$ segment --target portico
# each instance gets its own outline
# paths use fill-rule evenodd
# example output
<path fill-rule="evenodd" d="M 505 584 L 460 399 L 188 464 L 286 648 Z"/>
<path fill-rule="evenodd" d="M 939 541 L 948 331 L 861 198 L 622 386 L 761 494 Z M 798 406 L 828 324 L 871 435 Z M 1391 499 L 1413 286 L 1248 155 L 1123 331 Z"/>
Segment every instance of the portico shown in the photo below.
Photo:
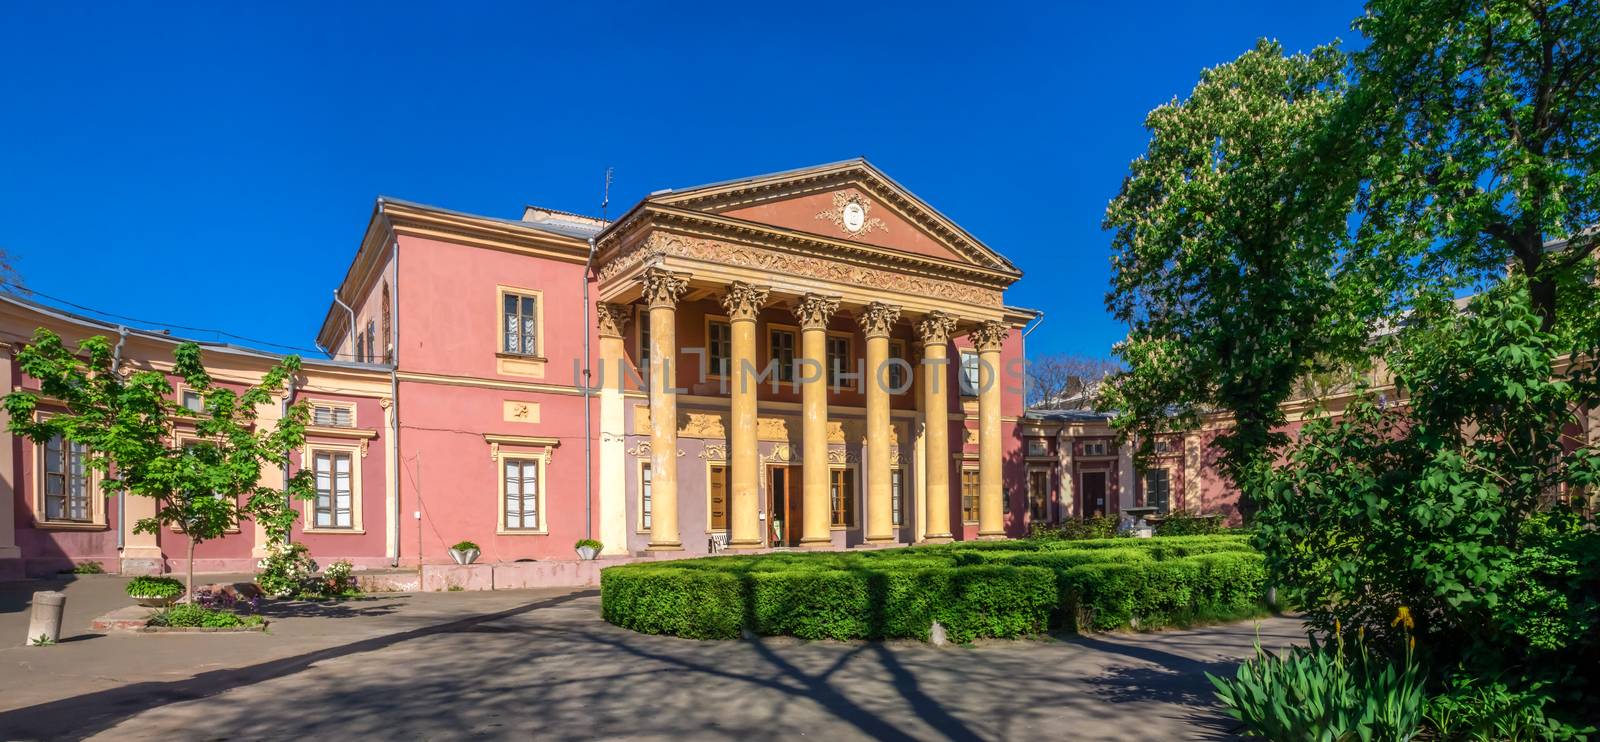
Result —
<path fill-rule="evenodd" d="M 736 549 L 791 543 L 814 548 L 960 539 L 951 517 L 965 512 L 950 473 L 962 466 L 969 429 L 977 431 L 977 537 L 1005 536 L 1003 395 L 1009 393 L 1001 350 L 1032 314 L 1003 306 L 1002 291 L 1021 275 L 1010 264 L 861 160 L 651 196 L 600 235 L 596 263 L 600 346 L 604 378 L 615 381 L 631 366 L 647 380 L 643 390 L 603 390 L 601 445 L 621 445 L 639 466 L 601 467 L 602 520 L 619 517 L 654 551 L 677 551 L 701 538 L 700 530 Z M 777 463 L 800 472 L 782 494 L 797 498 L 799 521 L 773 507 L 767 468 Z M 976 416 L 958 401 L 959 342 L 977 356 Z M 624 337 L 629 318 L 637 318 L 631 353 Z"/>

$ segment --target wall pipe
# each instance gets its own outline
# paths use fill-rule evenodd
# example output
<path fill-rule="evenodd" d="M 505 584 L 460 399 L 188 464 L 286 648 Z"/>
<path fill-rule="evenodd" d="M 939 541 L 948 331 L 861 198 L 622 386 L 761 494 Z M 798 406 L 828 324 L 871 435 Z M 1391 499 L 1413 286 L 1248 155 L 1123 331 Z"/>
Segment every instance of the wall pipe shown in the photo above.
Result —
<path fill-rule="evenodd" d="M 1023 377 L 1022 382 L 1023 412 L 1026 413 L 1028 406 L 1028 398 L 1027 400 L 1029 375 L 1027 368 L 1027 361 L 1026 342 L 1028 335 L 1039 327 L 1043 322 L 1045 318 L 1045 312 L 1042 310 L 1036 310 L 1037 314 L 1031 326 L 1024 330 L 1021 336 L 1023 343 L 1024 365 Z"/>
<path fill-rule="evenodd" d="M 351 354 L 353 360 L 358 361 L 363 360 L 355 357 L 354 346 L 356 335 L 356 318 L 353 309 L 341 299 L 338 289 L 334 289 L 333 294 L 335 302 L 347 312 L 349 319 L 349 333 L 346 339 L 351 346 L 352 350 Z M 333 357 L 337 360 L 337 352 Z"/>
<path fill-rule="evenodd" d="M 592 490 L 592 431 L 591 413 L 593 392 L 591 382 L 592 376 L 590 342 L 589 295 L 589 281 L 596 249 L 596 242 L 593 236 L 587 239 L 589 248 L 582 280 L 582 316 L 583 374 L 584 424 L 585 429 L 584 446 L 585 537 L 587 539 L 593 539 Z"/>
<path fill-rule="evenodd" d="M 399 567 L 401 551 L 400 536 L 402 532 L 402 497 L 400 429 L 397 368 L 400 351 L 398 339 L 400 329 L 399 294 L 398 238 L 394 237 L 391 246 L 391 269 L 392 273 L 390 310 L 392 314 L 390 346 L 392 350 L 390 369 L 391 385 L 390 407 L 391 427 L 390 433 L 394 438 L 394 455 L 390 464 L 395 497 L 393 518 L 395 525 L 394 541 L 395 545 L 391 561 L 391 567 Z M 422 548 L 419 522 L 418 560 L 420 573 L 422 558 Z"/>

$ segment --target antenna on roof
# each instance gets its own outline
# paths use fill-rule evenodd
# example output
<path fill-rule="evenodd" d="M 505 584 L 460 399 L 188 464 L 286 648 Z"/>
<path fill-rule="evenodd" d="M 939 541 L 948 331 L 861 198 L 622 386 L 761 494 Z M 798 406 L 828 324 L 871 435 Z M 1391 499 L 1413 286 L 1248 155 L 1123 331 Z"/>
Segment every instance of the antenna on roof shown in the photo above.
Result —
<path fill-rule="evenodd" d="M 613 168 L 608 166 L 605 171 L 603 194 L 603 198 L 601 206 L 601 221 L 607 221 L 607 210 L 609 203 L 609 190 L 613 180 Z"/>

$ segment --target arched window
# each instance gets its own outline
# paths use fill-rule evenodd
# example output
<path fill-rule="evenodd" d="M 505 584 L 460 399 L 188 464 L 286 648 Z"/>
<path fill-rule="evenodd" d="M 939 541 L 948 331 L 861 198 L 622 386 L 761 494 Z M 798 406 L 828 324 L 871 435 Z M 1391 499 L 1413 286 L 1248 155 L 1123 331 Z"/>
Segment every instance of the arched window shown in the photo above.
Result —
<path fill-rule="evenodd" d="M 383 362 L 387 364 L 393 364 L 393 335 L 391 329 L 391 312 L 390 293 L 387 281 L 382 284 L 381 305 L 381 327 L 383 339 Z"/>

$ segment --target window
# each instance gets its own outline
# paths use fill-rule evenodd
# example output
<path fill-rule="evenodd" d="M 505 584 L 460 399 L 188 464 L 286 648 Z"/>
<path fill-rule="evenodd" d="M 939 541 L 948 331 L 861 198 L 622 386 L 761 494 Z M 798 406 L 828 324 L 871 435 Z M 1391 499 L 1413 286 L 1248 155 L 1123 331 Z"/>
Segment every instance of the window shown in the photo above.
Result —
<path fill-rule="evenodd" d="M 649 309 L 641 306 L 637 320 L 639 345 L 637 355 L 638 363 L 637 367 L 640 378 L 647 386 L 649 377 L 650 361 L 650 342 L 651 344 L 649 313 Z"/>
<path fill-rule="evenodd" d="M 1028 479 L 1028 497 L 1030 518 L 1037 523 L 1049 520 L 1049 495 L 1050 471 L 1037 469 L 1029 472 Z"/>
<path fill-rule="evenodd" d="M 365 335 L 357 333 L 355 340 L 355 347 L 353 360 L 357 362 L 362 362 L 365 358 L 366 353 L 365 340 Z"/>
<path fill-rule="evenodd" d="M 904 525 L 903 516 L 903 479 L 901 470 L 893 469 L 890 473 L 891 477 L 890 486 L 892 525 L 897 526 Z"/>
<path fill-rule="evenodd" d="M 775 329 L 770 331 L 769 338 L 770 359 L 776 362 L 777 368 L 776 373 L 778 381 L 791 382 L 795 379 L 794 361 L 795 357 L 795 332 Z"/>
<path fill-rule="evenodd" d="M 963 521 L 968 522 L 977 522 L 979 518 L 979 471 L 975 469 L 963 469 L 961 473 L 961 493 Z"/>
<path fill-rule="evenodd" d="M 652 526 L 652 478 L 650 464 L 641 464 L 639 489 L 641 506 L 640 513 L 640 530 L 649 530 Z"/>
<path fill-rule="evenodd" d="M 709 523 L 711 531 L 725 531 L 728 527 L 727 517 L 728 513 L 727 492 L 727 467 L 723 465 L 711 465 L 708 470 Z"/>
<path fill-rule="evenodd" d="M 1105 441 L 1087 441 L 1082 444 L 1083 456 L 1103 456 L 1107 454 L 1107 449 Z"/>
<path fill-rule="evenodd" d="M 826 339 L 826 363 L 828 368 L 827 375 L 830 387 L 837 387 L 841 385 L 841 378 L 843 374 L 854 372 L 850 356 L 850 339 L 846 337 L 829 335 Z"/>
<path fill-rule="evenodd" d="M 718 321 L 709 321 L 707 325 L 707 339 L 706 356 L 709 374 L 713 376 L 729 376 L 731 353 L 731 326 L 728 322 Z"/>
<path fill-rule="evenodd" d="M 830 470 L 830 483 L 831 525 L 836 528 L 847 528 L 855 525 L 856 507 L 854 494 L 852 470 L 842 468 Z"/>
<path fill-rule="evenodd" d="M 312 424 L 317 426 L 332 427 L 354 427 L 355 423 L 353 406 L 328 403 L 313 403 L 312 412 Z"/>
<path fill-rule="evenodd" d="M 391 307 L 389 286 L 386 281 L 382 284 L 381 303 L 382 330 L 383 340 L 383 362 L 387 364 L 393 364 L 393 337 L 391 321 Z"/>
<path fill-rule="evenodd" d="M 535 459 L 517 458 L 504 458 L 503 463 L 505 502 L 504 529 L 509 530 L 539 530 L 539 461 Z"/>
<path fill-rule="evenodd" d="M 1152 444 L 1152 452 L 1159 455 L 1169 454 L 1177 452 L 1178 448 L 1176 439 L 1169 437 L 1155 439 Z"/>
<path fill-rule="evenodd" d="M 1170 496 L 1170 477 L 1168 469 L 1154 469 L 1145 472 L 1144 478 L 1145 496 L 1145 506 L 1157 508 L 1157 512 L 1166 514 L 1169 510 Z"/>
<path fill-rule="evenodd" d="M 537 300 L 535 296 L 506 292 L 502 292 L 503 321 L 502 326 L 502 352 L 512 354 L 527 355 L 538 356 L 538 344 L 537 329 L 538 325 Z"/>
<path fill-rule="evenodd" d="M 369 319 L 366 326 L 365 336 L 366 340 L 366 362 L 371 363 L 376 362 L 377 350 L 376 325 L 374 321 Z"/>
<path fill-rule="evenodd" d="M 67 442 L 62 436 L 58 435 L 51 438 L 44 446 L 43 487 L 44 518 L 50 521 L 90 522 L 93 518 L 90 487 L 90 477 L 87 465 L 87 449 L 83 444 Z"/>
<path fill-rule="evenodd" d="M 204 411 L 204 403 L 202 395 L 198 392 L 193 390 L 183 389 L 180 396 L 181 402 L 181 406 L 185 409 L 196 413 L 200 413 Z"/>
<path fill-rule="evenodd" d="M 961 356 L 961 362 L 960 391 L 962 396 L 978 396 L 982 379 L 980 375 L 980 357 L 977 353 L 962 351 Z"/>
<path fill-rule="evenodd" d="M 890 363 L 886 381 L 891 392 L 896 392 L 902 389 L 908 389 L 906 375 L 908 368 L 898 363 Z M 889 359 L 906 360 L 905 344 L 901 341 L 889 341 Z M 877 374 L 876 369 L 872 373 Z"/>
<path fill-rule="evenodd" d="M 352 512 L 353 499 L 352 484 L 352 455 L 347 452 L 317 451 L 313 454 L 316 491 L 314 524 L 315 528 L 344 529 L 353 529 Z"/>
<path fill-rule="evenodd" d="M 1027 441 L 1027 456 L 1034 457 L 1049 456 L 1048 445 L 1046 440 L 1042 438 L 1029 438 Z"/>

